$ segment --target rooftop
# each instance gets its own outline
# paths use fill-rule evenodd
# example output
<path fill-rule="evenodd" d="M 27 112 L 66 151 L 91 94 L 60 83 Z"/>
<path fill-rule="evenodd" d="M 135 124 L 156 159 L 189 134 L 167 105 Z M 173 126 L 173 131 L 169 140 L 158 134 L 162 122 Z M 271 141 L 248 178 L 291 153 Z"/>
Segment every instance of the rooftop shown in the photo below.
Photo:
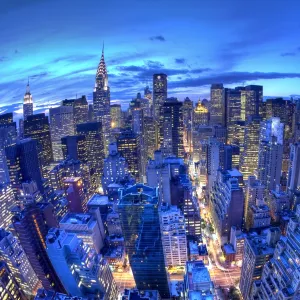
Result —
<path fill-rule="evenodd" d="M 60 224 L 84 224 L 86 225 L 91 221 L 92 217 L 90 214 L 83 214 L 67 213 L 62 219 L 60 222 Z"/>
<path fill-rule="evenodd" d="M 67 177 L 66 179 L 65 177 L 64 183 L 73 183 L 78 181 L 81 180 L 81 177 Z"/>
<path fill-rule="evenodd" d="M 109 199 L 107 195 L 95 194 L 89 199 L 89 200 L 87 205 L 90 206 L 99 206 L 106 205 L 110 203 Z"/>

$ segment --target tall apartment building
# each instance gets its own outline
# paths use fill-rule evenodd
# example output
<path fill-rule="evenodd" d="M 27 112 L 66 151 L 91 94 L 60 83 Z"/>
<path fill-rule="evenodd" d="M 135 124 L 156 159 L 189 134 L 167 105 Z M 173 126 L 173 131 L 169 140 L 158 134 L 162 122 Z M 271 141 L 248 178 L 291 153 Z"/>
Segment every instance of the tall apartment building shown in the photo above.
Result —
<path fill-rule="evenodd" d="M 12 235 L 12 233 L 1 228 L 0 231 L 0 256 L 5 262 L 9 268 L 14 278 L 19 284 L 21 288 L 28 297 L 33 296 L 37 292 L 38 288 L 41 288 L 41 284 L 26 255 L 20 243 L 16 237 Z"/>
<path fill-rule="evenodd" d="M 165 263 L 167 267 L 172 266 L 185 266 L 187 259 L 187 245 L 185 224 L 184 215 L 178 207 L 174 206 L 162 205 L 160 213 L 160 226 L 164 255 L 165 259 Z"/>
<path fill-rule="evenodd" d="M 245 239 L 243 260 L 242 265 L 240 281 L 239 285 L 240 289 L 243 299 L 247 300 L 251 299 L 250 295 L 253 282 L 261 279 L 262 274 L 264 265 L 271 259 L 274 253 L 275 245 L 280 237 L 280 228 L 271 228 L 264 232 L 260 235 L 254 234 L 250 235 Z"/>
<path fill-rule="evenodd" d="M 95 299 L 113 300 L 118 299 L 118 289 L 108 265 L 101 255 L 97 254 L 95 250 L 84 244 L 81 239 L 79 239 L 75 233 L 68 233 L 63 230 L 52 228 L 49 232 L 46 239 L 47 253 L 55 270 L 59 276 L 64 287 L 68 294 Z"/>

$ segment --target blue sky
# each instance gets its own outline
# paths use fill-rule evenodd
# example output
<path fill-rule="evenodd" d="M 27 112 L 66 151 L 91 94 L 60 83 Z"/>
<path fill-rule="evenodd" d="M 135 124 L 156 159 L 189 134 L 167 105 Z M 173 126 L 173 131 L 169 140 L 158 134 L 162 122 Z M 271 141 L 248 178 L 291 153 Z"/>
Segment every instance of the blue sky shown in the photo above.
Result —
<path fill-rule="evenodd" d="M 169 95 L 182 99 L 187 96 L 196 101 L 200 97 L 208 97 L 210 83 L 223 82 L 227 87 L 244 84 L 260 84 L 264 86 L 264 96 L 281 96 L 300 95 L 300 20 L 299 16 L 300 1 L 292 0 L 128 0 L 0 0 L 0 112 L 13 111 L 19 114 L 28 76 L 30 77 L 31 88 L 36 110 L 40 111 L 64 99 L 86 94 L 91 100 L 96 70 L 101 54 L 103 40 L 105 44 L 105 57 L 108 68 L 112 102 L 120 102 L 124 105 L 148 84 L 152 85 L 152 74 L 156 72 L 165 72 L 169 77 Z"/>

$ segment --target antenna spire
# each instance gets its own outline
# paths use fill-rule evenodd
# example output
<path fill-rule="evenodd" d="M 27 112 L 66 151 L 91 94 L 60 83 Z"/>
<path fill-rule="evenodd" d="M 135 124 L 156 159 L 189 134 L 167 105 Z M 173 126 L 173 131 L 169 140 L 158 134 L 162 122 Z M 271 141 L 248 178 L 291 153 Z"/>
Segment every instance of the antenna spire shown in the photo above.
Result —
<path fill-rule="evenodd" d="M 104 41 L 103 41 L 102 54 L 103 56 L 104 52 Z"/>

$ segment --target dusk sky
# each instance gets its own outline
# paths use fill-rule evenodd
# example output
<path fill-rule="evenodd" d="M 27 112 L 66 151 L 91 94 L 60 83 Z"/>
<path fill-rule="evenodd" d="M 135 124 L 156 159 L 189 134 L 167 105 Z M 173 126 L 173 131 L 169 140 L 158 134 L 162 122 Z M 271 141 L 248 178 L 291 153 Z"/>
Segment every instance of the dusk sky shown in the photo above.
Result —
<path fill-rule="evenodd" d="M 22 113 L 21 105 L 29 75 L 32 95 L 37 112 L 64 99 L 84 95 L 91 99 L 97 66 L 100 59 L 103 40 L 105 44 L 105 58 L 108 69 L 112 103 L 117 102 L 125 105 L 148 85 L 152 88 L 152 74 L 158 72 L 167 73 L 169 80 L 169 96 L 176 96 L 181 100 L 187 96 L 195 101 L 200 97 L 209 97 L 209 84 L 223 82 L 227 87 L 245 84 L 257 84 L 264 85 L 264 96 L 281 96 L 300 95 L 300 0 L 117 0 L 0 0 L 0 112 L 14 111 L 17 115 Z"/>

